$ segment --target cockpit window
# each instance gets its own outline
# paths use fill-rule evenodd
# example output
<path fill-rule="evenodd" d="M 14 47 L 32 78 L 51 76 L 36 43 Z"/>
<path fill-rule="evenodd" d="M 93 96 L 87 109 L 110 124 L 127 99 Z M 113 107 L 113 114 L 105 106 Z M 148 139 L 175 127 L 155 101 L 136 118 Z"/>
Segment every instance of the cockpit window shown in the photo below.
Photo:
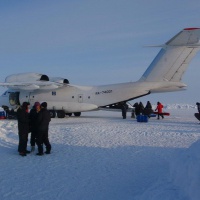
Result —
<path fill-rule="evenodd" d="M 19 98 L 19 92 L 11 92 L 9 96 L 9 102 L 11 106 L 20 105 Z"/>

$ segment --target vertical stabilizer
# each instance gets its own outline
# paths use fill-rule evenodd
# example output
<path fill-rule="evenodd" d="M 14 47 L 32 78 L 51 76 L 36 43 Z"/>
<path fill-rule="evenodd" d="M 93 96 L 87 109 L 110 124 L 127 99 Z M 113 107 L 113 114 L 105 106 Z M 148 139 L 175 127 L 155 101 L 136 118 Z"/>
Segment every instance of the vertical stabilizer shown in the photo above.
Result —
<path fill-rule="evenodd" d="M 188 67 L 189 63 L 196 54 L 200 49 L 200 43 L 199 45 L 200 35 L 200 28 L 186 28 L 180 32 L 171 39 L 164 45 L 158 54 L 150 65 L 142 76 L 140 80 L 141 81 L 165 81 L 180 82 L 182 77 L 184 73 Z"/>

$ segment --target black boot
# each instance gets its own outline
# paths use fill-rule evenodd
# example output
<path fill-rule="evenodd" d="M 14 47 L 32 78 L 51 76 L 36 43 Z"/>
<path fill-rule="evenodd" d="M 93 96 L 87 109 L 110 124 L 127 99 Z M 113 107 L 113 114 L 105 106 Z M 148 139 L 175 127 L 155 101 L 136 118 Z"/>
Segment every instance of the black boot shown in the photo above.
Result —
<path fill-rule="evenodd" d="M 26 153 L 22 152 L 20 152 L 19 155 L 23 157 L 26 156 Z"/>
<path fill-rule="evenodd" d="M 41 156 L 45 154 L 42 153 L 38 153 L 35 155 Z"/>

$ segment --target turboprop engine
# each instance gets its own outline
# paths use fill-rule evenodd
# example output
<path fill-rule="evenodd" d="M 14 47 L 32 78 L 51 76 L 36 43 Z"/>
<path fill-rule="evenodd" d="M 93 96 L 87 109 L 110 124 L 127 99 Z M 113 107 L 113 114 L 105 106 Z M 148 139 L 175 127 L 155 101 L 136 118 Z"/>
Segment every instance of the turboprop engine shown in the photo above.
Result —
<path fill-rule="evenodd" d="M 48 77 L 48 76 L 44 74 L 32 73 L 22 73 L 18 74 L 14 74 L 6 77 L 5 82 L 7 83 L 18 82 L 22 82 L 39 81 L 49 81 L 59 83 L 69 84 L 69 83 L 68 79 L 57 77 Z"/>
<path fill-rule="evenodd" d="M 42 80 L 43 81 L 49 81 L 49 77 L 47 75 L 35 73 L 22 73 L 18 74 L 14 74 L 6 77 L 5 82 L 9 83 L 14 82 L 23 82 L 38 81 Z"/>

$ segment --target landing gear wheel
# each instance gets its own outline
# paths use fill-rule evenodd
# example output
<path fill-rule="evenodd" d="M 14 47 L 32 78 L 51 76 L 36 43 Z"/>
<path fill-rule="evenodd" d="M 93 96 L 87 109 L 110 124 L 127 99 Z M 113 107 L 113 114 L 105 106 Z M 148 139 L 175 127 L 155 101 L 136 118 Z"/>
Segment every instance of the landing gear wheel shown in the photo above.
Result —
<path fill-rule="evenodd" d="M 57 113 L 57 117 L 60 118 L 64 118 L 65 116 L 65 112 L 62 110 L 58 110 Z"/>
<path fill-rule="evenodd" d="M 49 110 L 51 118 L 55 118 L 56 114 L 55 110 Z"/>
<path fill-rule="evenodd" d="M 81 112 L 76 112 L 75 111 L 74 116 L 78 117 L 81 116 Z"/>
<path fill-rule="evenodd" d="M 72 113 L 66 113 L 66 116 L 67 114 L 70 118 L 72 115 Z"/>

